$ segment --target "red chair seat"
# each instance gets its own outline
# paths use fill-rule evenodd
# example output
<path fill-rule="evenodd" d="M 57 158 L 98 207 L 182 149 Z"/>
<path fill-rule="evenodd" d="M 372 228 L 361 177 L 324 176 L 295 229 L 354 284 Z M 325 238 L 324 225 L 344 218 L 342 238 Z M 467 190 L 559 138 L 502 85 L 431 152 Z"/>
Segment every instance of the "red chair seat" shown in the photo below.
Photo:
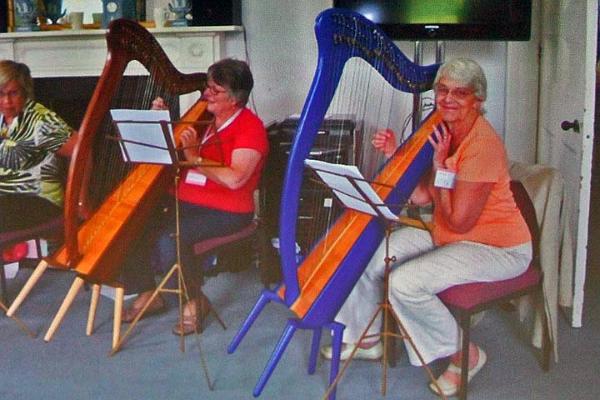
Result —
<path fill-rule="evenodd" d="M 12 231 L 0 233 L 0 247 L 35 238 L 49 232 L 59 231 L 63 225 L 63 216 L 60 215 L 38 225 L 28 228 Z"/>
<path fill-rule="evenodd" d="M 459 285 L 449 288 L 442 292 L 438 293 L 438 297 L 447 305 L 451 307 L 469 310 L 476 306 L 496 300 L 504 297 L 530 288 L 538 284 L 541 278 L 541 273 L 532 263 L 529 268 L 522 274 L 514 278 L 501 281 L 487 282 L 477 282 Z"/>
<path fill-rule="evenodd" d="M 201 255 L 225 245 L 244 239 L 251 236 L 257 229 L 258 225 L 257 221 L 252 221 L 251 223 L 241 230 L 229 235 L 221 236 L 212 238 L 196 243 L 193 248 L 195 255 Z"/>

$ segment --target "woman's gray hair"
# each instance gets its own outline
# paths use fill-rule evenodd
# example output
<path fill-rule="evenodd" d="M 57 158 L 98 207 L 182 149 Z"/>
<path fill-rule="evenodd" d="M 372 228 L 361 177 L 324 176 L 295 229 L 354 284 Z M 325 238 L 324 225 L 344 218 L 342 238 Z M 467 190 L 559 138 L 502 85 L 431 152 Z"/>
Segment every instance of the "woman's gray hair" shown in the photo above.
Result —
<path fill-rule="evenodd" d="M 22 94 L 26 99 L 33 100 L 34 96 L 33 81 L 29 68 L 26 64 L 20 63 L 10 60 L 0 60 L 0 86 L 3 86 L 13 80 L 17 82 L 22 92 Z"/>
<path fill-rule="evenodd" d="M 447 78 L 455 81 L 473 90 L 474 95 L 481 101 L 485 101 L 487 97 L 487 81 L 482 68 L 476 61 L 466 58 L 455 58 L 444 63 L 439 69 L 434 81 L 434 89 L 441 78 Z"/>
<path fill-rule="evenodd" d="M 237 100 L 238 105 L 242 107 L 246 105 L 254 83 L 252 74 L 247 63 L 243 61 L 229 58 L 226 58 L 211 65 L 208 69 L 207 74 L 207 78 L 228 89 L 229 93 Z"/>

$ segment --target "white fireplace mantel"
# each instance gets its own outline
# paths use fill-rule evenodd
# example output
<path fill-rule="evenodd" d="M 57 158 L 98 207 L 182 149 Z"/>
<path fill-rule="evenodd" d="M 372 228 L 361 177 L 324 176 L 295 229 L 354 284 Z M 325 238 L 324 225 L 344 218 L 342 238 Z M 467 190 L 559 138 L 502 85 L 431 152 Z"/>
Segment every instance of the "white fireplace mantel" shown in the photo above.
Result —
<path fill-rule="evenodd" d="M 30 68 L 34 78 L 45 77 L 99 76 L 104 65 L 107 54 L 105 36 L 106 30 L 98 29 L 84 29 L 35 32 L 0 33 L 0 58 L 13 60 L 27 64 Z M 223 37 L 228 32 L 240 32 L 244 29 L 240 26 L 221 26 L 217 27 L 173 27 L 149 29 L 161 45 L 172 62 L 181 72 L 188 73 L 206 71 L 209 65 L 223 57 L 221 53 Z M 128 75 L 143 73 L 142 67 L 136 62 L 137 66 L 131 65 L 127 71 Z"/>

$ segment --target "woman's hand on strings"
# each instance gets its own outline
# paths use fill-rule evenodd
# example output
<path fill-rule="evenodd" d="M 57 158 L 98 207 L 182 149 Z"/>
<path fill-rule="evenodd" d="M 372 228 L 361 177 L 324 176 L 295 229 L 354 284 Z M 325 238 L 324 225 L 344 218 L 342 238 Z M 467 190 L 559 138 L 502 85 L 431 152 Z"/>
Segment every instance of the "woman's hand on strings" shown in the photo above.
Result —
<path fill-rule="evenodd" d="M 153 110 L 168 110 L 168 106 L 162 97 L 157 97 L 152 101 L 151 108 Z"/>
<path fill-rule="evenodd" d="M 428 139 L 434 150 L 433 161 L 433 169 L 436 170 L 441 168 L 442 169 L 446 167 L 445 162 L 449 154 L 452 136 L 448 128 L 444 124 L 440 124 L 435 128 L 434 132 L 430 135 Z"/>
<path fill-rule="evenodd" d="M 371 142 L 375 149 L 383 152 L 386 157 L 391 157 L 395 151 L 397 147 L 396 139 L 395 135 L 393 131 L 389 129 L 383 129 L 378 131 L 374 134 Z"/>
<path fill-rule="evenodd" d="M 193 126 L 187 126 L 182 132 L 180 137 L 183 150 L 185 156 L 188 161 L 192 162 L 196 162 L 199 154 L 198 149 L 198 134 L 196 130 Z"/>

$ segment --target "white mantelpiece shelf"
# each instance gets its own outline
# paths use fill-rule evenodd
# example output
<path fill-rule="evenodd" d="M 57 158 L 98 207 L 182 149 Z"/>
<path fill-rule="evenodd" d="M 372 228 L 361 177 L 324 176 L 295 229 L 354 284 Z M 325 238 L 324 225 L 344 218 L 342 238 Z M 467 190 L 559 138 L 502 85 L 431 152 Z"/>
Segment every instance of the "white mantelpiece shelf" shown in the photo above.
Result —
<path fill-rule="evenodd" d="M 99 76 L 104 65 L 107 54 L 105 36 L 106 30 L 98 29 L 84 29 L 35 32 L 0 33 L 0 58 L 13 60 L 27 64 L 35 78 L 44 77 Z M 203 72 L 214 62 L 222 58 L 222 42 L 225 34 L 244 31 L 242 26 L 213 26 L 209 27 L 186 27 L 149 29 L 159 42 L 174 65 L 183 73 Z M 143 74 L 144 70 L 139 64 L 128 66 L 127 74 Z"/>

